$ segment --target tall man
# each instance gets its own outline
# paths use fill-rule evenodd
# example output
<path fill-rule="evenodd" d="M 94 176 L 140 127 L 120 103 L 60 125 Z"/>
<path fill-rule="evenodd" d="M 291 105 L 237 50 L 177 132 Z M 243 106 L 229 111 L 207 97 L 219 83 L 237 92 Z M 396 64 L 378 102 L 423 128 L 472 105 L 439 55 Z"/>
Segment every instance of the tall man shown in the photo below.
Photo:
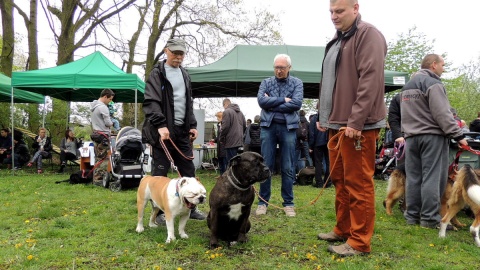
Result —
<path fill-rule="evenodd" d="M 403 88 L 401 95 L 400 111 L 401 115 L 401 124 L 406 141 L 406 158 L 405 163 L 406 169 L 406 199 L 407 209 L 404 215 L 409 225 L 419 224 L 423 227 L 430 228 L 436 228 L 439 224 L 441 217 L 439 213 L 440 205 L 440 199 L 444 192 L 448 177 L 448 137 L 453 138 L 461 144 L 467 145 L 461 129 L 457 124 L 451 112 L 445 89 L 439 77 L 444 73 L 444 61 L 441 56 L 434 54 L 428 54 L 422 61 L 421 68 Z"/>
<path fill-rule="evenodd" d="M 193 161 L 185 158 L 193 155 L 192 141 L 197 137 L 198 133 L 196 128 L 197 122 L 193 112 L 193 102 L 190 76 L 187 72 L 181 65 L 184 59 L 186 51 L 186 46 L 185 41 L 178 39 L 170 39 L 167 42 L 164 52 L 167 58 L 155 65 L 146 82 L 144 97 L 143 110 L 145 114 L 145 121 L 142 131 L 142 137 L 143 141 L 149 143 L 152 147 L 152 176 L 167 176 L 171 163 L 161 145 L 160 140 L 164 141 L 165 145 L 181 175 L 187 177 L 195 177 L 195 168 Z M 206 218 L 203 213 L 196 209 L 191 211 L 190 218 L 202 220 Z M 164 224 L 163 213 L 157 217 L 157 223 Z M 168 139 L 171 139 L 181 152 L 177 151 Z"/>
<path fill-rule="evenodd" d="M 106 160 L 108 155 L 110 139 L 110 129 L 113 124 L 111 120 L 107 104 L 113 100 L 115 93 L 110 89 L 103 89 L 98 100 L 94 100 L 91 104 L 91 117 L 93 133 L 102 134 L 100 137 L 105 136 L 104 140 L 100 142 L 94 142 L 95 146 L 95 162 L 96 166 L 94 170 L 93 177 L 93 183 L 100 186 L 102 185 L 103 179 L 104 174 L 107 173 L 108 161 Z M 98 166 L 97 164 L 101 161 L 102 161 Z"/>
<path fill-rule="evenodd" d="M 220 141 L 224 146 L 226 154 L 226 159 L 227 165 L 231 158 L 237 155 L 239 147 L 243 146 L 243 136 L 245 132 L 246 128 L 246 123 L 245 118 L 238 105 L 231 103 L 230 99 L 224 99 L 223 104 L 224 110 L 221 122 L 221 126 L 222 130 L 220 134 Z"/>
<path fill-rule="evenodd" d="M 258 103 L 261 108 L 261 152 L 266 164 L 272 172 L 274 171 L 276 154 L 278 144 L 280 148 L 281 177 L 282 181 L 281 193 L 285 214 L 291 217 L 295 216 L 294 205 L 293 183 L 295 178 L 295 169 L 292 165 L 295 160 L 296 130 L 299 126 L 299 116 L 297 111 L 301 108 L 303 99 L 303 82 L 299 79 L 290 75 L 289 71 L 291 67 L 291 60 L 289 56 L 284 54 L 279 54 L 274 59 L 274 76 L 263 80 L 260 86 L 257 96 Z M 271 178 L 268 178 L 264 183 L 260 184 L 260 195 L 258 207 L 256 211 L 256 215 L 266 215 L 268 203 L 271 193 Z"/>
<path fill-rule="evenodd" d="M 376 141 L 380 128 L 385 127 L 386 108 L 384 102 L 384 61 L 387 49 L 384 37 L 374 26 L 361 20 L 358 1 L 354 0 L 330 0 L 331 19 L 337 31 L 334 37 L 327 45 L 323 64 L 320 88 L 320 98 L 319 121 L 316 126 L 321 131 L 329 130 L 329 138 L 333 144 L 340 142 L 339 149 L 330 150 L 330 176 L 336 191 L 335 203 L 336 213 L 336 225 L 330 233 L 320 233 L 317 238 L 328 241 L 347 241 L 341 245 L 328 247 L 329 251 L 341 256 L 351 256 L 371 252 L 371 239 L 374 230 L 375 210 L 375 200 L 373 176 L 375 167 L 375 159 Z"/>

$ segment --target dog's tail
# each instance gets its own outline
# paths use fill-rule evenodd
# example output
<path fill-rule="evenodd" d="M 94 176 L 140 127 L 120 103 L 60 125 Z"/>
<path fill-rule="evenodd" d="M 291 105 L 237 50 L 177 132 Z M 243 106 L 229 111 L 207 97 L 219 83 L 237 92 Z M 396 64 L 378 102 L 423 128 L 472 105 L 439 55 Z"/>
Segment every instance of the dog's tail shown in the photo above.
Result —
<path fill-rule="evenodd" d="M 457 176 L 458 180 L 463 178 L 463 182 L 464 188 L 467 192 L 469 198 L 475 202 L 475 203 L 480 204 L 480 182 L 475 172 L 472 167 L 468 164 L 466 164 L 459 172 Z"/>

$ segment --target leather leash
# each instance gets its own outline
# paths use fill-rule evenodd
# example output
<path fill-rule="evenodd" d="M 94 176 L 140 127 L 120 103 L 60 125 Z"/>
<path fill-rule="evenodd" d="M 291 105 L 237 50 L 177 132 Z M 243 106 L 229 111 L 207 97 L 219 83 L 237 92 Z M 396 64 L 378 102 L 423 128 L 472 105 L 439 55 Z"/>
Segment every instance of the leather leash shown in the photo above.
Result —
<path fill-rule="evenodd" d="M 339 150 L 341 145 L 343 142 L 345 130 L 347 128 L 343 127 L 328 141 L 327 146 L 329 150 Z M 331 181 L 331 173 L 330 173 L 325 182 L 322 188 L 319 192 L 317 196 L 306 205 L 299 207 L 294 207 L 296 210 L 305 208 L 316 203 L 323 193 L 329 181 Z M 259 193 L 253 185 L 253 189 L 258 198 L 270 206 L 274 208 L 281 209 L 281 210 L 286 208 L 282 207 L 281 207 L 266 201 L 265 199 L 261 197 Z M 361 142 L 364 141 L 364 137 L 362 134 L 361 138 L 356 141 L 355 146 L 361 145 Z M 334 168 L 337 162 L 340 155 L 337 155 L 337 157 L 334 162 L 332 168 Z M 333 143 L 337 137 L 339 137 L 336 145 L 333 145 Z"/>
<path fill-rule="evenodd" d="M 182 177 L 177 167 L 174 163 L 174 161 L 171 155 L 162 139 L 160 137 L 160 143 L 167 157 L 171 164 L 172 169 L 178 172 L 179 177 Z M 175 144 L 170 137 L 169 139 L 168 139 L 173 146 L 181 156 L 187 160 L 193 160 L 194 158 L 194 156 L 188 157 L 183 154 Z"/>

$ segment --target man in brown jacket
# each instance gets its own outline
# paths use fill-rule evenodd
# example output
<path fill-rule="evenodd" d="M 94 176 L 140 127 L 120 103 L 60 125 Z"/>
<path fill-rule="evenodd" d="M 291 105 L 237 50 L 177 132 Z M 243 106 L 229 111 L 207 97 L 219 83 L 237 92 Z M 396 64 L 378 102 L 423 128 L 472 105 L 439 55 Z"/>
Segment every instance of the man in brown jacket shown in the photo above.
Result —
<path fill-rule="evenodd" d="M 337 31 L 333 39 L 327 44 L 322 71 L 322 77 L 320 85 L 320 101 L 319 120 L 316 127 L 322 131 L 329 130 L 329 138 L 331 143 L 335 144 L 339 143 L 339 148 L 329 151 L 330 163 L 330 176 L 336 190 L 335 206 L 336 210 L 336 224 L 331 232 L 318 234 L 319 239 L 333 242 L 347 240 L 341 245 L 328 247 L 329 251 L 340 256 L 348 256 L 364 254 L 371 252 L 371 239 L 374 230 L 375 206 L 374 184 L 373 179 L 375 159 L 376 141 L 380 128 L 385 127 L 386 108 L 384 102 L 384 63 L 387 47 L 384 37 L 374 26 L 362 21 L 359 12 L 359 5 L 357 0 L 330 0 L 331 19 Z"/>

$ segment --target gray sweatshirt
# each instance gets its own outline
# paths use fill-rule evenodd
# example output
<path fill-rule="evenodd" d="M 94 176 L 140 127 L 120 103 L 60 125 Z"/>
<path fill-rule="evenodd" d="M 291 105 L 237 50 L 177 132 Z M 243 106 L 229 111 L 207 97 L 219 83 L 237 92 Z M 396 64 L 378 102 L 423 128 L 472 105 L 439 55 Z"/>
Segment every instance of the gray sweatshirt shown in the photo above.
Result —
<path fill-rule="evenodd" d="M 102 102 L 98 100 L 94 100 L 91 104 L 91 119 L 93 131 L 100 131 L 108 133 L 110 133 L 110 128 L 113 124 L 110 118 L 109 110 L 108 109 L 107 105 Z"/>

